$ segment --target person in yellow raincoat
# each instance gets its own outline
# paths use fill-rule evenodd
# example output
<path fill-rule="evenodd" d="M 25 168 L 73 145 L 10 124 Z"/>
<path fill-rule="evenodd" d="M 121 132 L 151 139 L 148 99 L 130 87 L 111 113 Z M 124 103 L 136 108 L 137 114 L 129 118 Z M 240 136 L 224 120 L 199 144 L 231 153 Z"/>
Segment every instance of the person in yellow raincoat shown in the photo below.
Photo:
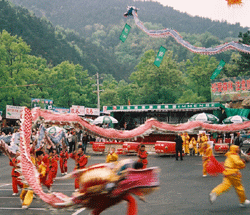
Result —
<path fill-rule="evenodd" d="M 195 137 L 192 137 L 189 143 L 189 147 L 190 155 L 196 155 L 198 154 L 197 143 L 195 139 Z M 192 154 L 191 153 L 192 151 Z"/>
<path fill-rule="evenodd" d="M 187 153 L 189 156 L 190 151 L 189 150 L 189 143 L 190 137 L 187 132 L 184 133 L 185 139 L 184 145 L 185 149 L 184 151 L 186 155 Z"/>
<path fill-rule="evenodd" d="M 208 139 L 205 132 L 203 132 L 200 137 L 200 154 L 202 157 L 203 153 L 203 144 L 206 143 L 207 143 Z"/>
<path fill-rule="evenodd" d="M 118 156 L 115 152 L 115 148 L 113 147 L 111 147 L 111 149 L 108 155 L 107 154 L 106 162 L 108 163 L 112 162 L 116 162 L 118 160 Z"/>
<path fill-rule="evenodd" d="M 208 162 L 209 162 L 210 158 L 210 156 L 214 155 L 213 154 L 212 149 L 207 142 L 204 142 L 202 145 L 202 152 L 201 150 L 202 154 L 203 170 L 203 177 L 206 177 L 207 175 L 207 170 L 206 170 Z"/>
<path fill-rule="evenodd" d="M 198 134 L 197 141 L 198 145 L 197 143 L 198 147 L 198 153 L 200 157 L 201 155 L 201 153 L 202 149 L 201 151 L 202 145 L 201 138 L 201 134 Z"/>
<path fill-rule="evenodd" d="M 223 172 L 224 178 L 223 177 L 223 182 L 213 189 L 209 195 L 211 205 L 214 201 L 215 201 L 217 196 L 221 195 L 224 192 L 229 191 L 232 186 L 234 187 L 239 198 L 240 202 L 240 206 L 243 207 L 250 204 L 250 202 L 246 197 L 244 188 L 241 182 L 241 177 L 240 169 L 246 168 L 245 167 L 245 162 L 240 158 L 239 153 L 239 146 L 235 145 L 231 145 L 229 153 L 228 151 L 225 156 L 227 157 L 224 164 L 225 168 Z"/>
<path fill-rule="evenodd" d="M 29 185 L 24 183 L 24 185 L 22 191 L 20 195 L 20 198 L 22 203 L 22 207 L 23 209 L 27 209 L 29 207 L 33 200 L 34 195 L 33 190 L 29 188 Z M 36 165 L 37 169 L 41 176 L 44 176 L 46 173 L 46 166 L 42 161 L 43 156 L 43 152 L 41 151 L 37 151 L 36 154 L 37 159 L 34 158 L 34 156 L 31 156 L 31 159 L 34 165 Z"/>

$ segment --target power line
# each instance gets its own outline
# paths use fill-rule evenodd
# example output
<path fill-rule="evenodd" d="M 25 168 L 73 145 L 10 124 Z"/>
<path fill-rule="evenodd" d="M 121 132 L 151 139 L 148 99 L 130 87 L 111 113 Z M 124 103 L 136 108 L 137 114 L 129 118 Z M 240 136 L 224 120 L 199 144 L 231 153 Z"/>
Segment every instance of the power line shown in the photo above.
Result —
<path fill-rule="evenodd" d="M 22 87 L 31 86 L 42 85 L 44 84 L 30 84 L 26 85 L 22 85 L 10 86 L 6 86 L 0 87 L 0 88 L 4 88 L 15 87 Z"/>

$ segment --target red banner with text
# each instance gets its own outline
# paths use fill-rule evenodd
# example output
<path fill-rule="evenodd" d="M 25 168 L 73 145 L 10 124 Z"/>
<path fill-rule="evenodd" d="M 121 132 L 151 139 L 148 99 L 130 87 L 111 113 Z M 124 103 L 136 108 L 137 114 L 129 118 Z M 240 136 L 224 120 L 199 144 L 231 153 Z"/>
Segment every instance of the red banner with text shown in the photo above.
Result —
<path fill-rule="evenodd" d="M 212 102 L 221 102 L 236 101 L 244 99 L 249 96 L 250 96 L 250 76 L 244 76 L 240 77 L 233 77 L 221 79 L 216 79 L 212 81 L 211 82 L 211 98 Z"/>

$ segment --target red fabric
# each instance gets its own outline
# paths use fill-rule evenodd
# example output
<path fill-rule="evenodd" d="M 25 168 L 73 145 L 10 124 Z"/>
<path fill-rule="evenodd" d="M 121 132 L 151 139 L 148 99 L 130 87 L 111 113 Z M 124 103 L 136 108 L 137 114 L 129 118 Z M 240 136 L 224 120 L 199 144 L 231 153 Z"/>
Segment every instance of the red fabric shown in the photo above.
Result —
<path fill-rule="evenodd" d="M 53 179 L 55 178 L 57 171 L 58 166 L 56 157 L 52 156 L 47 157 L 49 158 L 44 159 L 46 163 L 44 164 L 47 166 L 46 175 L 47 175 L 46 179 L 43 178 L 41 179 L 45 186 L 47 186 L 47 188 L 50 188 L 51 187 L 53 183 Z"/>
<path fill-rule="evenodd" d="M 209 174 L 215 176 L 216 176 L 220 173 L 222 173 L 225 169 L 223 165 L 219 162 L 216 160 L 214 156 L 210 156 L 210 159 L 207 165 L 206 169 L 208 173 Z"/>
<path fill-rule="evenodd" d="M 83 153 L 79 155 L 80 154 L 74 153 L 70 153 L 69 156 L 70 158 L 74 159 L 76 164 L 75 169 L 83 169 L 88 162 L 88 159 Z"/>
<path fill-rule="evenodd" d="M 54 158 L 54 163 L 55 161 L 54 166 L 55 164 L 54 169 L 55 170 L 53 175 L 53 179 L 56 178 L 57 173 L 58 169 L 58 163 L 59 159 L 58 155 L 55 155 Z"/>
<path fill-rule="evenodd" d="M 34 122 L 39 119 L 39 115 L 44 118 L 45 122 L 49 122 L 54 121 L 61 124 L 61 125 L 70 123 L 70 122 L 80 126 L 94 135 L 97 135 L 109 139 L 114 139 L 114 138 L 118 140 L 131 139 L 135 137 L 141 136 L 151 129 L 159 129 L 167 131 L 182 132 L 190 130 L 206 130 L 218 132 L 231 132 L 248 129 L 250 126 L 250 121 L 245 122 L 238 124 L 223 125 L 213 124 L 209 124 L 197 121 L 193 121 L 186 123 L 175 125 L 160 122 L 154 119 L 149 119 L 142 125 L 132 130 L 126 131 L 126 132 L 118 130 L 112 129 L 108 129 L 102 128 L 98 126 L 92 125 L 87 122 L 83 120 L 76 114 L 53 114 L 48 111 L 39 109 L 35 107 L 32 111 L 32 117 Z"/>
<path fill-rule="evenodd" d="M 11 176 L 15 176 L 16 177 L 20 176 L 20 174 L 14 170 L 16 170 L 16 165 L 21 162 L 16 160 L 18 159 L 14 158 L 11 160 L 10 159 L 9 165 L 12 166 L 13 166 Z"/>
<path fill-rule="evenodd" d="M 79 155 L 80 154 L 75 153 L 71 153 L 70 152 L 69 157 L 75 160 L 75 163 L 76 165 L 74 169 L 82 169 L 84 168 L 88 161 L 88 159 L 83 153 Z M 75 181 L 75 189 L 79 189 L 79 178 L 76 178 Z"/>
<path fill-rule="evenodd" d="M 106 209 L 118 203 L 123 200 L 127 201 L 128 203 L 127 215 L 137 215 L 138 211 L 137 205 L 136 201 L 132 195 L 128 194 L 120 198 L 111 199 L 107 198 L 106 198 L 101 201 L 100 200 L 101 204 L 99 203 L 96 208 L 92 211 L 92 215 L 98 215 Z"/>
<path fill-rule="evenodd" d="M 68 152 L 67 151 L 65 152 L 61 152 L 60 155 L 60 167 L 61 173 L 63 173 L 67 172 L 67 161 L 69 158 Z"/>
<path fill-rule="evenodd" d="M 140 151 L 139 149 L 138 154 L 139 159 L 138 162 L 142 162 L 143 165 L 143 169 L 147 168 L 148 160 L 147 159 L 148 155 L 147 151 Z"/>
<path fill-rule="evenodd" d="M 13 193 L 18 193 L 18 185 L 21 189 L 23 186 L 23 185 L 18 177 L 12 176 L 12 183 Z"/>
<path fill-rule="evenodd" d="M 41 182 L 44 182 L 44 185 L 48 188 L 50 188 L 52 186 L 53 182 L 54 171 L 52 170 L 48 172 L 46 180 L 45 178 L 39 179 L 43 181 Z"/>
<path fill-rule="evenodd" d="M 21 162 L 16 160 L 18 159 L 14 158 L 11 161 L 10 159 L 9 165 L 12 166 L 13 166 L 11 174 L 12 178 L 12 185 L 13 193 L 18 193 L 18 185 L 21 189 L 23 186 L 23 184 L 22 184 L 20 179 L 18 178 L 20 175 L 16 170 L 15 172 L 16 168 L 16 165 Z"/>

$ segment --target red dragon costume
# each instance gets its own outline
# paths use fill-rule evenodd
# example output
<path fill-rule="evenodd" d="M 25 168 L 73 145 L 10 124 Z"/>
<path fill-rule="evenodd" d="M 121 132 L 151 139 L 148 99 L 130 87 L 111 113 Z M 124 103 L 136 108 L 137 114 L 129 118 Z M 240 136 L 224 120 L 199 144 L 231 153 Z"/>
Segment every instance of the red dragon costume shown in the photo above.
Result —
<path fill-rule="evenodd" d="M 31 160 L 30 153 L 30 140 L 32 121 L 32 116 L 31 111 L 27 108 L 23 108 L 21 116 L 20 152 L 22 174 L 29 185 L 40 198 L 43 201 L 56 208 L 62 208 L 74 206 L 85 207 L 92 210 L 92 214 L 98 215 L 107 208 L 118 203 L 123 200 L 128 201 L 128 214 L 133 215 L 137 214 L 137 207 L 136 202 L 132 194 L 139 196 L 151 193 L 153 191 L 159 186 L 158 168 L 151 168 L 140 170 L 133 168 L 133 162 L 129 161 L 121 161 L 117 164 L 99 164 L 87 168 L 76 170 L 63 178 L 74 177 L 79 179 L 79 191 L 74 193 L 71 197 L 69 197 L 61 193 L 55 192 L 49 194 L 44 192 L 41 186 L 37 170 Z"/>

